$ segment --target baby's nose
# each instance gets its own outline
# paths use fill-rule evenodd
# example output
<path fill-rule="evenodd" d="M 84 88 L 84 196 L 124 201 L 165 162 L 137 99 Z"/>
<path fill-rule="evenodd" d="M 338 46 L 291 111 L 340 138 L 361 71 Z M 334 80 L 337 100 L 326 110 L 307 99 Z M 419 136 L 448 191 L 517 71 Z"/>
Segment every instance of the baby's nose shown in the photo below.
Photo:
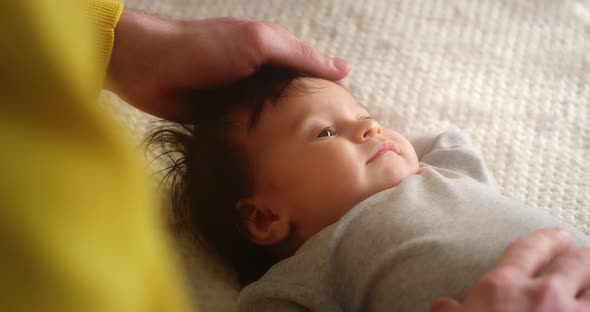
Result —
<path fill-rule="evenodd" d="M 360 141 L 364 141 L 378 135 L 382 135 L 383 131 L 382 127 L 376 121 L 372 119 L 366 119 L 361 121 L 361 125 L 360 130 L 358 133 L 358 140 Z"/>

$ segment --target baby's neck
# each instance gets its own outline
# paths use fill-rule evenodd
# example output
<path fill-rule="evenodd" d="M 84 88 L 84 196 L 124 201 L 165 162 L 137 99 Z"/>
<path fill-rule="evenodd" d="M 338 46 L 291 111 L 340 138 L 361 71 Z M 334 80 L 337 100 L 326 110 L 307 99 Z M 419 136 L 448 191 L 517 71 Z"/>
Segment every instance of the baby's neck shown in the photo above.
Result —
<path fill-rule="evenodd" d="M 305 243 L 305 240 L 300 240 L 296 239 L 295 231 L 291 231 L 287 239 L 284 240 L 277 244 L 268 247 L 268 252 L 275 260 L 279 261 L 285 259 L 294 255 L 297 250 Z"/>

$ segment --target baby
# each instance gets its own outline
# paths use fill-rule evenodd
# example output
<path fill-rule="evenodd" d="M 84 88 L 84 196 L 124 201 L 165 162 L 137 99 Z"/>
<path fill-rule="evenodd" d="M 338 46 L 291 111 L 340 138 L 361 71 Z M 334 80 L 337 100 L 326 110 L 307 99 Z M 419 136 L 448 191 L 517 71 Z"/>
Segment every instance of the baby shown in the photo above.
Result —
<path fill-rule="evenodd" d="M 232 86 L 193 94 L 194 100 L 212 104 L 195 105 L 194 126 L 186 126 L 183 131 L 172 128 L 160 130 L 151 139 L 180 152 L 183 156 L 170 170 L 181 179 L 173 188 L 174 209 L 178 220 L 200 239 L 228 260 L 236 269 L 243 289 L 240 295 L 240 311 L 427 311 L 430 303 L 439 296 L 464 297 L 471 286 L 486 272 L 508 244 L 519 237 L 541 227 L 560 226 L 571 232 L 577 245 L 588 245 L 589 239 L 577 230 L 551 217 L 503 196 L 498 191 L 481 157 L 459 133 L 445 133 L 435 136 L 408 139 L 394 130 L 382 127 L 347 89 L 336 83 L 265 67 L 258 74 Z"/>

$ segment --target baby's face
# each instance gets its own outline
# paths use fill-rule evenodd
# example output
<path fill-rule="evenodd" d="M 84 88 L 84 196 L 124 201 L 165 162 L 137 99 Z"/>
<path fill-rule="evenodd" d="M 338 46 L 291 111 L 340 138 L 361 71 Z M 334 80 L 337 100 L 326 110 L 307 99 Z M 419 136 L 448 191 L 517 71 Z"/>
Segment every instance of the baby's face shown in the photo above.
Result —
<path fill-rule="evenodd" d="M 254 196 L 262 198 L 264 203 L 288 214 L 290 223 L 296 231 L 297 241 L 303 242 L 317 232 L 335 222 L 359 202 L 378 192 L 395 186 L 409 176 L 419 172 L 419 165 L 415 150 L 406 138 L 391 129 L 382 128 L 370 115 L 366 109 L 345 89 L 337 84 L 319 79 L 303 78 L 304 84 L 312 88 L 309 92 L 290 91 L 274 105 L 266 105 L 254 130 L 248 134 L 244 131 L 236 137 L 240 149 L 244 152 L 254 187 Z M 242 119 L 246 119 L 246 113 L 237 113 Z"/>

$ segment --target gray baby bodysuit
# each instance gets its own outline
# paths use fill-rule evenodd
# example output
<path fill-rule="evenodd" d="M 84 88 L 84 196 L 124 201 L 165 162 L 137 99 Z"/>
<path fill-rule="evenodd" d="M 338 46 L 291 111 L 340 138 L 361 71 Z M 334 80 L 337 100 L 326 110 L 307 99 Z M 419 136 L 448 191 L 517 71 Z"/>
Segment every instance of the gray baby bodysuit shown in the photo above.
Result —
<path fill-rule="evenodd" d="M 310 238 L 294 255 L 276 264 L 259 280 L 249 285 L 241 292 L 239 302 L 241 311 L 428 311 L 430 305 L 438 296 L 450 296 L 460 300 L 474 284 L 490 267 L 509 243 L 537 228 L 557 226 L 566 228 L 573 234 L 575 245 L 590 245 L 590 239 L 574 228 L 544 213 L 503 196 L 498 192 L 481 156 L 471 148 L 463 136 L 450 132 L 431 138 L 421 138 L 413 141 L 421 163 L 422 173 L 409 177 L 397 186 L 374 195 L 357 205 L 338 221 Z"/>

